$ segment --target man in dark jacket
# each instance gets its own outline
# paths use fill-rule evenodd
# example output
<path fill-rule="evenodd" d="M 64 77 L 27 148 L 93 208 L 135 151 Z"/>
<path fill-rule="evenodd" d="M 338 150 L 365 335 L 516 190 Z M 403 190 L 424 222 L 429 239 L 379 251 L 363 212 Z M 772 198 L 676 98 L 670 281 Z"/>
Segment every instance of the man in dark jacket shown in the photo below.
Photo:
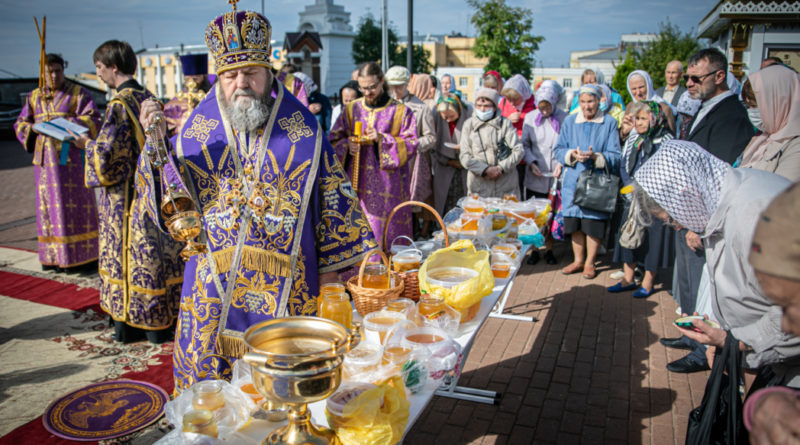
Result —
<path fill-rule="evenodd" d="M 666 85 L 661 87 L 656 90 L 656 94 L 672 105 L 677 106 L 680 97 L 687 89 L 679 83 L 683 74 L 683 66 L 680 60 L 672 60 L 667 65 L 665 71 L 665 79 Z"/>
<path fill-rule="evenodd" d="M 737 97 L 728 88 L 726 80 L 728 62 L 726 58 L 718 49 L 710 48 L 699 51 L 688 60 L 687 74 L 684 79 L 691 98 L 701 100 L 702 104 L 693 122 L 687 139 L 698 144 L 715 156 L 730 164 L 736 161 L 754 134 L 753 127 L 748 118 L 746 110 Z M 692 314 L 695 310 L 700 279 L 705 262 L 703 244 L 699 234 L 683 229 L 676 232 L 676 256 L 673 283 L 673 296 L 677 298 L 683 313 Z M 667 368 L 673 372 L 694 372 L 708 369 L 704 346 L 686 337 L 672 339 L 664 338 L 659 341 L 665 346 L 691 350 L 690 354 L 683 358 L 668 364 Z"/>

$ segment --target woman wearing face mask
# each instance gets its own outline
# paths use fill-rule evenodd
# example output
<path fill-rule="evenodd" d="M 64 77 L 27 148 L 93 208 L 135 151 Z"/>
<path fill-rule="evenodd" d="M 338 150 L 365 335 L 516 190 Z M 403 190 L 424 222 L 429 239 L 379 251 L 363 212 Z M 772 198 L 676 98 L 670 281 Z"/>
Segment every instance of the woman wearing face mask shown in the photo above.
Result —
<path fill-rule="evenodd" d="M 468 171 L 467 184 L 468 194 L 476 194 L 482 197 L 502 197 L 508 194 L 520 196 L 518 176 L 516 167 L 523 156 L 523 148 L 516 131 L 510 121 L 501 116 L 497 106 L 499 95 L 495 89 L 482 88 L 477 91 L 473 116 L 465 123 L 460 141 L 460 162 Z"/>
<path fill-rule="evenodd" d="M 772 172 L 783 176 L 794 182 L 800 181 L 800 76 L 792 70 L 781 65 L 772 65 L 749 76 L 742 89 L 742 98 L 748 109 L 748 114 L 753 125 L 761 131 L 753 137 L 743 153 L 740 167 L 752 168 Z"/>
<path fill-rule="evenodd" d="M 596 85 L 602 93 L 599 105 L 599 110 L 613 117 L 617 122 L 617 127 L 620 128 L 625 114 L 625 107 L 620 103 L 615 101 L 611 88 L 604 84 L 599 85 Z M 570 114 L 575 114 L 582 111 L 579 106 L 573 110 Z"/>

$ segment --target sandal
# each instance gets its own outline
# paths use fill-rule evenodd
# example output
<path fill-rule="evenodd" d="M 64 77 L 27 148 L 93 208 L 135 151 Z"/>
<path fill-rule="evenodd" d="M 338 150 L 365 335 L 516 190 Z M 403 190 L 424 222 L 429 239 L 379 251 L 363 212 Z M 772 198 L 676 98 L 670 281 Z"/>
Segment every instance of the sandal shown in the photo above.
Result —
<path fill-rule="evenodd" d="M 561 269 L 561 273 L 567 275 L 576 273 L 580 271 L 583 267 L 583 263 L 571 263 L 565 267 Z"/>
<path fill-rule="evenodd" d="M 594 279 L 596 276 L 596 270 L 594 266 L 590 264 L 586 264 L 583 269 L 583 273 L 582 276 L 587 279 Z"/>

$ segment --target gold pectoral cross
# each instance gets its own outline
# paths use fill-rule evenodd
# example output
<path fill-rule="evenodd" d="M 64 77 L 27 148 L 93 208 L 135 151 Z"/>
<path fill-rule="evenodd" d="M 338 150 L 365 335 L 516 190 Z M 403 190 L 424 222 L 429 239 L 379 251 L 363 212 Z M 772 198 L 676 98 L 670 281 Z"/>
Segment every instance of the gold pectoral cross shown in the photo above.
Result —
<path fill-rule="evenodd" d="M 232 4 L 233 11 L 236 11 L 237 9 L 237 2 L 238 4 L 239 0 L 228 0 L 228 2 L 231 6 Z"/>

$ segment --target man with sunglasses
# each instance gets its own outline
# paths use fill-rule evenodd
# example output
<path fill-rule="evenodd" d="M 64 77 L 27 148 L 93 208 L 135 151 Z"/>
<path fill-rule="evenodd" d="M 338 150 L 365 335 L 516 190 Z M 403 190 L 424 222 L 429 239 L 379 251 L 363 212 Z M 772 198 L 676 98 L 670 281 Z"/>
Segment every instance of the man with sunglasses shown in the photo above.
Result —
<path fill-rule="evenodd" d="M 749 122 L 746 110 L 736 95 L 729 90 L 726 80 L 728 63 L 724 54 L 715 48 L 708 48 L 699 51 L 689 58 L 687 72 L 683 77 L 690 96 L 703 101 L 686 139 L 694 142 L 715 156 L 731 165 L 741 154 L 753 135 L 753 127 Z M 676 255 L 673 282 L 673 296 L 679 301 L 682 313 L 694 313 L 697 301 L 698 291 L 705 260 L 703 245 L 700 235 L 687 229 L 676 230 Z M 707 370 L 708 366 L 704 346 L 685 336 L 677 338 L 661 338 L 661 343 L 668 347 L 691 350 L 690 354 L 667 365 L 669 371 L 686 373 Z"/>

